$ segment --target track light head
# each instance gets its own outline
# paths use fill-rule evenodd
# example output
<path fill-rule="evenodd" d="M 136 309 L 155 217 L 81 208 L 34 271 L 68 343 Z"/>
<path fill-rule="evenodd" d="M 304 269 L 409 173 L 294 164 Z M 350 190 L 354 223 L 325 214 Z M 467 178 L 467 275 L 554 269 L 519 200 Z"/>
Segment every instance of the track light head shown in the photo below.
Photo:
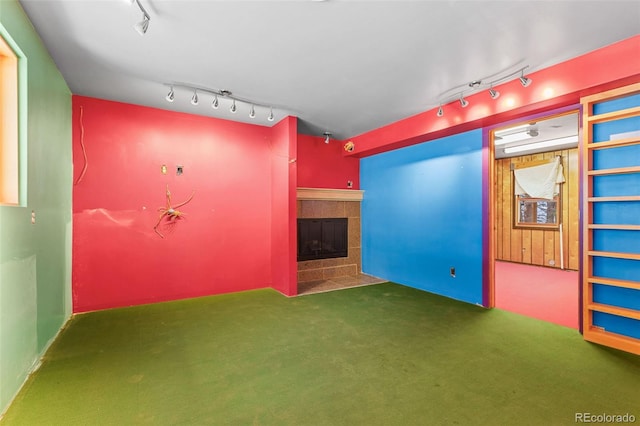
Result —
<path fill-rule="evenodd" d="M 532 80 L 529 78 L 524 76 L 524 74 L 523 72 L 520 78 L 519 76 L 519 80 L 523 87 L 527 87 L 531 84 Z"/>
<path fill-rule="evenodd" d="M 173 102 L 175 97 L 174 90 L 173 86 L 171 86 L 170 90 L 167 95 L 166 98 L 167 101 L 169 102 Z"/>
<path fill-rule="evenodd" d="M 270 108 L 270 113 L 267 119 L 268 121 L 273 122 L 274 120 L 273 108 Z"/>
<path fill-rule="evenodd" d="M 461 96 L 459 100 L 462 107 L 465 108 L 469 105 L 469 102 L 461 95 Z"/>
<path fill-rule="evenodd" d="M 497 99 L 500 95 L 500 92 L 496 90 L 491 87 L 489 90 L 490 97 L 493 99 Z"/>
<path fill-rule="evenodd" d="M 150 21 L 150 16 L 140 2 L 140 0 L 128 0 L 132 6 L 135 2 L 143 16 L 141 21 L 134 25 L 134 29 L 141 35 L 145 35 L 149 27 Z"/>
<path fill-rule="evenodd" d="M 218 97 L 219 96 L 215 95 L 211 105 L 213 109 L 218 109 L 219 105 L 219 102 Z"/>
<path fill-rule="evenodd" d="M 324 143 L 327 144 L 329 143 L 331 134 L 330 132 L 324 132 L 323 134 L 325 137 Z"/>
<path fill-rule="evenodd" d="M 230 108 L 230 112 L 232 113 L 236 113 L 237 111 L 236 103 L 235 99 L 234 99 Z"/>
<path fill-rule="evenodd" d="M 197 91 L 194 91 L 194 93 L 191 100 L 191 104 L 194 105 L 198 105 L 199 101 Z"/>
<path fill-rule="evenodd" d="M 444 111 L 443 110 L 442 105 L 440 105 L 437 111 L 437 115 L 438 117 L 442 117 L 444 115 Z"/>
<path fill-rule="evenodd" d="M 249 115 L 250 118 L 255 118 L 256 115 L 255 110 L 255 106 L 253 105 L 251 105 L 251 107 Z"/>
<path fill-rule="evenodd" d="M 148 29 L 150 21 L 150 17 L 147 14 L 143 13 L 143 20 L 138 23 L 134 25 L 134 29 L 141 35 L 145 35 Z"/>

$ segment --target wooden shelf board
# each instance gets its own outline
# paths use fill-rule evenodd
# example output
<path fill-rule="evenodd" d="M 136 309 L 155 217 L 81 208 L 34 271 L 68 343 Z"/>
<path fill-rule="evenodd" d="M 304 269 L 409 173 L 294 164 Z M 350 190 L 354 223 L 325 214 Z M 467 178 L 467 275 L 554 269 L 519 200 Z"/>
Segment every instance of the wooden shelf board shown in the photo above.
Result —
<path fill-rule="evenodd" d="M 626 138 L 614 140 L 598 142 L 591 142 L 587 143 L 587 148 L 592 150 L 612 148 L 640 144 L 640 138 L 636 137 L 629 137 L 631 138 Z"/>
<path fill-rule="evenodd" d="M 596 197 L 589 197 L 588 200 L 590 202 L 612 202 L 635 201 L 640 201 L 640 196 L 638 195 L 634 195 L 632 196 L 618 196 Z"/>
<path fill-rule="evenodd" d="M 582 97 L 581 99 L 581 103 L 590 105 L 596 103 L 606 100 L 610 100 L 628 96 L 633 95 L 640 92 L 640 82 L 638 83 L 634 83 L 627 86 L 619 87 L 609 90 Z M 591 111 L 587 108 L 585 108 L 585 112 Z"/>
<path fill-rule="evenodd" d="M 640 290 L 640 282 L 626 280 L 622 280 L 610 278 L 596 277 L 588 277 L 587 282 L 594 284 L 606 285 L 610 286 L 627 288 Z"/>
<path fill-rule="evenodd" d="M 611 333 L 594 327 L 589 327 L 584 329 L 584 339 L 590 342 L 614 348 L 638 355 L 640 355 L 640 341 L 630 337 L 620 335 L 615 333 Z"/>
<path fill-rule="evenodd" d="M 608 305 L 596 303 L 591 303 L 586 306 L 586 308 L 592 311 L 600 312 L 614 315 L 622 317 L 635 319 L 640 321 L 640 310 L 638 310 Z"/>
<path fill-rule="evenodd" d="M 633 166 L 631 167 L 614 168 L 608 169 L 590 170 L 586 173 L 591 176 L 607 175 L 622 174 L 636 173 L 640 173 L 640 166 Z"/>
<path fill-rule="evenodd" d="M 640 260 L 640 254 L 632 253 L 615 252 L 597 251 L 587 251 L 587 255 L 594 257 L 602 257 L 615 258 L 633 260 Z"/>
<path fill-rule="evenodd" d="M 623 119 L 631 117 L 640 116 L 640 107 L 634 107 L 621 110 L 595 115 L 589 116 L 587 120 L 591 124 L 606 122 Z"/>
<path fill-rule="evenodd" d="M 589 228 L 587 229 L 613 230 L 640 230 L 640 225 L 634 225 L 612 224 L 590 224 L 586 226 Z"/>

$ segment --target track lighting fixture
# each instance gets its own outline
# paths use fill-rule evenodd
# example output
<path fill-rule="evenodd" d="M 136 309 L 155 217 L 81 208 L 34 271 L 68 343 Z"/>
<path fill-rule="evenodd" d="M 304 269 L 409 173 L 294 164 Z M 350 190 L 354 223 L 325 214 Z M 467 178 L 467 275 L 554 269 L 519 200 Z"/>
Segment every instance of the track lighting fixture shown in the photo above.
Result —
<path fill-rule="evenodd" d="M 324 132 L 323 134 L 325 137 L 324 143 L 327 144 L 329 143 L 331 134 L 330 132 Z"/>
<path fill-rule="evenodd" d="M 522 70 L 522 74 L 519 78 L 519 80 L 523 87 L 527 87 L 531 84 L 532 80 L 529 78 L 524 76 L 524 70 Z"/>
<path fill-rule="evenodd" d="M 235 95 L 229 90 L 221 90 L 211 89 L 199 86 L 195 86 L 183 83 L 173 82 L 165 85 L 169 87 L 169 91 L 165 98 L 169 102 L 173 102 L 175 98 L 175 89 L 192 91 L 191 105 L 199 105 L 199 98 L 203 93 L 212 95 L 213 97 L 211 104 L 212 109 L 218 109 L 220 105 L 220 98 L 228 98 L 231 102 L 228 110 L 232 113 L 237 113 L 238 109 L 242 107 L 242 104 L 246 104 L 249 109 L 249 118 L 253 119 L 257 117 L 261 109 L 265 110 L 269 109 L 268 121 L 273 122 L 275 119 L 272 105 L 267 105 L 255 102 L 251 100 L 239 97 Z"/>
<path fill-rule="evenodd" d="M 501 84 L 518 78 L 523 87 L 527 87 L 531 84 L 532 80 L 524 76 L 524 71 L 529 67 L 528 65 L 513 71 L 505 70 L 488 77 L 486 82 L 479 79 L 452 88 L 442 93 L 438 97 L 439 104 L 436 115 L 441 118 L 444 114 L 443 105 L 458 100 L 463 108 L 467 107 L 470 103 L 464 97 L 479 91 L 487 89 L 491 98 L 495 100 L 500 97 L 500 92 L 493 87 L 496 85 Z"/>
<path fill-rule="evenodd" d="M 173 102 L 175 96 L 173 86 L 171 86 L 170 90 L 166 97 L 166 100 L 169 102 Z"/>
<path fill-rule="evenodd" d="M 145 35 L 149 27 L 150 21 L 150 17 L 149 15 L 142 5 L 139 0 L 132 0 L 136 3 L 143 15 L 143 20 L 134 25 L 134 29 L 141 35 Z"/>

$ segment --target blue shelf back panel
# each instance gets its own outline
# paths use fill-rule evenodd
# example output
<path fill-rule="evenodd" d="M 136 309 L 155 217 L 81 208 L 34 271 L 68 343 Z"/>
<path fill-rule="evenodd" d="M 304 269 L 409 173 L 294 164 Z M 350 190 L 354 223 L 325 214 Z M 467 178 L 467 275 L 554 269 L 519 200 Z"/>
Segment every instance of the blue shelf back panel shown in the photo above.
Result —
<path fill-rule="evenodd" d="M 619 135 L 640 130 L 640 117 L 632 117 L 613 121 L 594 124 L 593 129 L 593 142 L 600 142 L 609 141 L 612 135 Z"/>
<path fill-rule="evenodd" d="M 599 202 L 593 204 L 593 223 L 598 224 L 621 224 L 640 225 L 640 202 L 632 202 Z M 638 234 L 638 238 L 640 238 L 640 234 Z"/>
<path fill-rule="evenodd" d="M 633 319 L 600 312 L 593 312 L 593 324 L 603 328 L 608 332 L 614 333 L 635 338 L 640 339 L 640 321 Z"/>
<path fill-rule="evenodd" d="M 640 145 L 632 145 L 628 146 L 625 146 L 600 150 L 595 150 L 592 155 L 593 161 L 593 170 L 627 167 L 640 165 Z"/>
<path fill-rule="evenodd" d="M 594 250 L 601 251 L 610 251 L 619 252 L 640 254 L 640 231 L 630 230 L 594 230 L 593 233 L 592 246 Z"/>
<path fill-rule="evenodd" d="M 599 197 L 618 196 L 635 196 L 640 195 L 640 173 L 635 173 L 631 174 L 593 176 L 593 196 Z"/>
<path fill-rule="evenodd" d="M 635 281 L 640 281 L 640 261 L 627 259 L 623 259 L 599 257 L 593 257 L 593 275 L 599 277 L 611 278 L 615 279 Z"/>
<path fill-rule="evenodd" d="M 640 106 L 640 94 L 636 94 L 627 96 L 599 103 L 593 105 L 593 114 L 596 115 L 623 110 L 637 106 Z"/>
<path fill-rule="evenodd" d="M 640 310 L 640 290 L 616 287 L 605 285 L 593 284 L 593 302 L 624 308 Z"/>

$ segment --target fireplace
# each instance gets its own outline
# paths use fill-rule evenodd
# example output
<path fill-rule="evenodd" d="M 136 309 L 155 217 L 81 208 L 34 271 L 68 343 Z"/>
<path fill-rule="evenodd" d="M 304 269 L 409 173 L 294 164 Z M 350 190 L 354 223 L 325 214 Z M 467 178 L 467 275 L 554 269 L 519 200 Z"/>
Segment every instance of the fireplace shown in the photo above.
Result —
<path fill-rule="evenodd" d="M 351 189 L 347 190 L 312 188 L 298 188 L 297 213 L 297 220 L 309 219 L 322 221 L 336 219 L 345 226 L 332 224 L 334 233 L 337 229 L 342 233 L 346 227 L 346 243 L 343 247 L 335 242 L 331 245 L 335 248 L 332 254 L 341 257 L 315 258 L 308 260 L 297 260 L 298 270 L 297 277 L 299 283 L 340 278 L 357 277 L 361 270 L 360 204 L 363 197 L 363 191 Z M 302 227 L 298 221 L 298 241 L 300 240 Z M 312 238 L 311 240 L 317 240 L 320 244 L 321 238 Z M 316 224 L 316 233 L 319 224 Z M 313 242 L 309 247 L 314 247 Z M 315 252 L 312 248 L 309 252 Z"/>
<path fill-rule="evenodd" d="M 297 260 L 301 261 L 347 257 L 348 255 L 348 218 L 304 218 L 297 220 L 298 231 L 297 252 Z"/>

